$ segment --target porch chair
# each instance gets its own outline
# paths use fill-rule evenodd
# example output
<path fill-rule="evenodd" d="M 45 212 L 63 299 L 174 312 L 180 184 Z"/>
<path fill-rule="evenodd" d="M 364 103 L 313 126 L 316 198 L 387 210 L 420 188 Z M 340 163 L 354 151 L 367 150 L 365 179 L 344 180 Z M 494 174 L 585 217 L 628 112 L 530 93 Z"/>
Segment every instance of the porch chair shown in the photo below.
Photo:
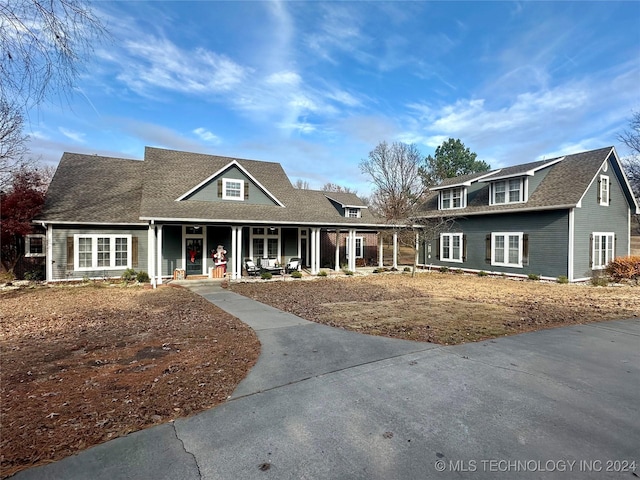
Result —
<path fill-rule="evenodd" d="M 301 268 L 301 258 L 297 257 L 292 257 L 286 265 L 285 267 L 285 271 L 287 274 L 292 272 L 293 271 L 300 270 Z"/>
<path fill-rule="evenodd" d="M 260 272 L 260 268 L 256 266 L 252 259 L 248 258 L 245 258 L 244 261 L 245 269 L 247 273 L 247 275 L 252 276 L 256 276 L 261 273 Z"/>

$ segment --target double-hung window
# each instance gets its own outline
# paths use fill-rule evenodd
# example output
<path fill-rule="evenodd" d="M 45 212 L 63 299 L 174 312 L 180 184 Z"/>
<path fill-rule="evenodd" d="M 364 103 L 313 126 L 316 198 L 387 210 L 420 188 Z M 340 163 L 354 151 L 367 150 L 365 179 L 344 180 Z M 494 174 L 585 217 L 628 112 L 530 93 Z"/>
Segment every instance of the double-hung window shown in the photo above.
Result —
<path fill-rule="evenodd" d="M 605 175 L 601 175 L 599 183 L 599 192 L 598 201 L 600 205 L 605 206 L 609 206 L 610 188 L 610 184 L 609 177 Z"/>
<path fill-rule="evenodd" d="M 355 258 L 363 258 L 363 237 L 355 237 Z M 346 256 L 348 259 L 349 255 L 349 247 L 350 243 L 349 241 L 349 237 L 345 237 L 346 247 Z"/>
<path fill-rule="evenodd" d="M 75 251 L 74 265 L 76 270 L 98 270 L 121 269 L 130 268 L 132 252 L 131 246 L 132 244 L 131 235 L 103 235 L 99 234 L 87 235 L 78 234 L 74 235 Z"/>
<path fill-rule="evenodd" d="M 497 265 L 515 267 L 523 267 L 523 233 L 491 233 L 491 265 Z"/>
<path fill-rule="evenodd" d="M 442 233 L 440 239 L 440 260 L 455 262 L 463 262 L 463 233 Z"/>
<path fill-rule="evenodd" d="M 222 198 L 225 200 L 235 200 L 244 201 L 244 182 L 241 180 L 224 178 L 222 181 Z"/>
<path fill-rule="evenodd" d="M 492 191 L 491 200 L 491 204 L 500 204 L 519 203 L 525 201 L 525 181 L 521 178 L 516 178 L 507 180 L 493 182 L 491 190 Z"/>
<path fill-rule="evenodd" d="M 607 232 L 608 233 L 594 232 L 592 235 L 592 269 L 602 269 L 614 259 L 615 251 L 614 245 L 615 241 L 615 234 Z"/>
<path fill-rule="evenodd" d="M 361 216 L 361 212 L 359 208 L 347 207 L 345 209 L 345 217 L 350 218 L 360 218 Z"/>
<path fill-rule="evenodd" d="M 445 209 L 455 209 L 464 207 L 464 192 L 463 188 L 454 188 L 450 189 L 442 190 L 440 194 L 440 208 L 444 210 Z"/>
<path fill-rule="evenodd" d="M 26 235 L 25 240 L 25 257 L 41 257 L 45 256 L 45 246 L 46 236 L 41 234 L 32 234 L 30 235 Z"/>

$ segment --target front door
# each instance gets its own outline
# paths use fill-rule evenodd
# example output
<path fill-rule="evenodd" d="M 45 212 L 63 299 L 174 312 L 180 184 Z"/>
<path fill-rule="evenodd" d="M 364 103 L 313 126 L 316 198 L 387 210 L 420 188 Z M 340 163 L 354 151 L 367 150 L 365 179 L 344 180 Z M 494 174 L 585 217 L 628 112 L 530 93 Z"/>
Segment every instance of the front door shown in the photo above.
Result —
<path fill-rule="evenodd" d="M 186 270 L 186 275 L 203 275 L 203 238 L 186 238 L 186 256 L 185 260 Z"/>

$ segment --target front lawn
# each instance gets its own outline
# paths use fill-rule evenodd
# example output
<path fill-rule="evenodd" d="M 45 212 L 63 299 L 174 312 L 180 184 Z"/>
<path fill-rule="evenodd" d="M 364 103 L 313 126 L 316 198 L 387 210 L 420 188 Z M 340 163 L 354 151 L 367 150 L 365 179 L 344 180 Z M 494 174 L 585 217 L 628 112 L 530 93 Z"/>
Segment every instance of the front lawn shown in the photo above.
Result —
<path fill-rule="evenodd" d="M 25 468 L 59 459 L 99 443 L 206 409 L 225 401 L 256 361 L 261 348 L 255 334 L 248 326 L 187 290 L 166 287 L 151 291 L 140 287 L 89 286 L 45 287 L 0 293 L 0 354 L 2 365 L 0 386 L 1 402 L 0 477 L 5 477 Z"/>
<path fill-rule="evenodd" d="M 363 333 L 451 345 L 546 328 L 582 323 L 636 317 L 640 314 L 640 288 L 628 286 L 598 287 L 582 284 L 564 284 L 450 273 L 424 272 L 413 278 L 408 274 L 376 274 L 363 277 L 280 282 L 232 283 L 231 290 L 310 320 Z"/>

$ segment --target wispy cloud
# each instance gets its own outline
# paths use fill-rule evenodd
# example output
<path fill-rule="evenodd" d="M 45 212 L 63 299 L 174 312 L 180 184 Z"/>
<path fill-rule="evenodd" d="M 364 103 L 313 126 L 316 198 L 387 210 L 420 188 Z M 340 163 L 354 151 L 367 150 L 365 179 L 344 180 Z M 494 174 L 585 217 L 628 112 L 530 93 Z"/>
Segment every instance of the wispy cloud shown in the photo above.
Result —
<path fill-rule="evenodd" d="M 216 145 L 220 144 L 221 141 L 219 137 L 203 127 L 200 127 L 193 130 L 193 131 L 198 137 L 207 142 Z"/>
<path fill-rule="evenodd" d="M 63 127 L 59 127 L 59 131 L 66 137 L 78 143 L 85 143 L 85 139 L 83 138 L 87 135 L 85 133 L 74 131 Z"/>

